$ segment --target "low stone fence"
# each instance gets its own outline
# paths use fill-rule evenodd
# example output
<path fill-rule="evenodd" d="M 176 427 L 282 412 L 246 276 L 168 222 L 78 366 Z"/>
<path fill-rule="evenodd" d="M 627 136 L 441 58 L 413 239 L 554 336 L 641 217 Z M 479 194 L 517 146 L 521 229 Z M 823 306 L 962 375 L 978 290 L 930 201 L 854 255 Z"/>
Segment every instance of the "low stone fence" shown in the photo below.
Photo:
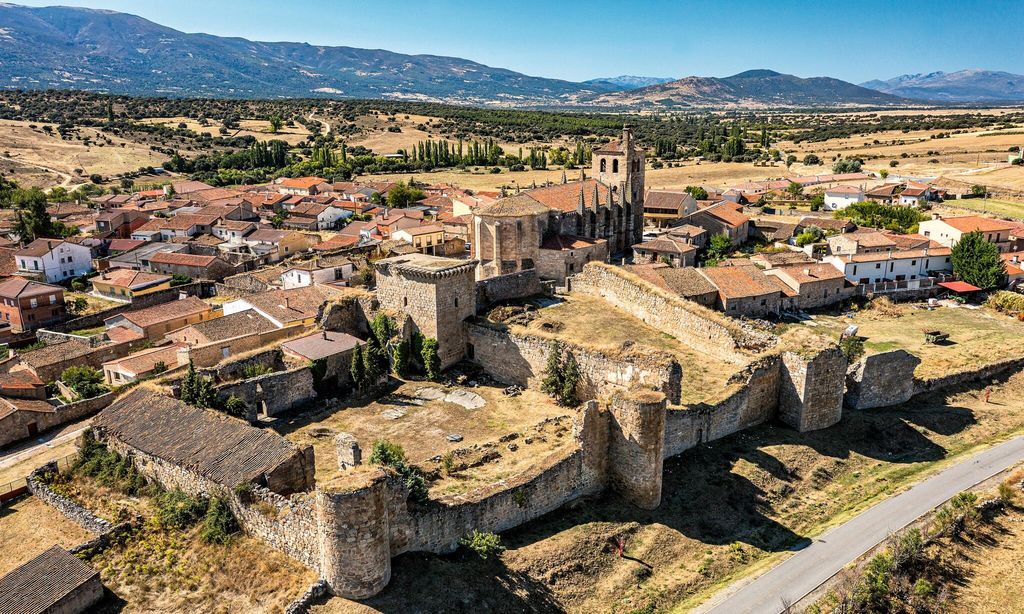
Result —
<path fill-rule="evenodd" d="M 606 398 L 618 391 L 640 386 L 664 392 L 672 404 L 680 403 L 682 367 L 670 354 L 629 348 L 616 355 L 563 343 L 563 347 L 574 356 L 580 367 L 582 377 L 578 393 L 580 399 Z M 482 365 L 491 376 L 505 384 L 539 387 L 550 350 L 551 340 L 538 336 L 519 334 L 482 324 L 468 324 L 468 337 L 473 349 L 473 360 Z"/>
<path fill-rule="evenodd" d="M 637 318 L 656 329 L 671 335 L 686 345 L 730 362 L 744 362 L 747 358 L 743 355 L 745 351 L 760 351 L 774 346 L 778 340 L 773 335 L 748 328 L 724 315 L 661 289 L 619 267 L 597 262 L 585 264 L 582 272 L 568 278 L 567 284 L 571 293 L 600 297 L 613 306 Z"/>
<path fill-rule="evenodd" d="M 284 610 L 284 614 L 307 614 L 313 603 L 323 597 L 329 594 L 329 587 L 326 581 L 321 579 L 316 582 L 302 595 L 294 601 Z"/>
<path fill-rule="evenodd" d="M 89 510 L 67 497 L 52 490 L 44 481 L 44 474 L 58 474 L 58 466 L 56 461 L 52 461 L 33 470 L 27 479 L 28 490 L 37 498 L 61 512 L 66 517 L 85 529 L 97 535 L 103 535 L 108 533 L 114 528 L 111 523 L 95 515 Z"/>

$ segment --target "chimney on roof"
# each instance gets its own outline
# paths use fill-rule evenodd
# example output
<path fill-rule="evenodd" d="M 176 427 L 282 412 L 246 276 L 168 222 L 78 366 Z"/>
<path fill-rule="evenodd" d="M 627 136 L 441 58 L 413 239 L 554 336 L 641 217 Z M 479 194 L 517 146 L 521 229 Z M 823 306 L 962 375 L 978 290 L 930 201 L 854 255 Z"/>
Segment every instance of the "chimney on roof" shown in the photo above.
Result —
<path fill-rule="evenodd" d="M 932 213 L 932 219 L 935 220 L 940 220 L 941 218 L 940 214 L 936 213 Z"/>
<path fill-rule="evenodd" d="M 1012 256 L 1011 261 L 1014 264 L 1018 264 L 1019 262 L 1019 256 L 1015 254 L 1015 255 Z"/>
<path fill-rule="evenodd" d="M 328 333 L 328 332 L 326 329 L 322 331 L 322 338 L 325 340 L 329 340 Z"/>
<path fill-rule="evenodd" d="M 291 309 L 290 304 L 290 297 L 286 296 L 285 299 L 285 308 L 287 309 Z"/>
<path fill-rule="evenodd" d="M 811 270 L 808 266 L 807 268 L 804 268 L 803 271 L 804 275 L 810 277 L 811 275 Z"/>

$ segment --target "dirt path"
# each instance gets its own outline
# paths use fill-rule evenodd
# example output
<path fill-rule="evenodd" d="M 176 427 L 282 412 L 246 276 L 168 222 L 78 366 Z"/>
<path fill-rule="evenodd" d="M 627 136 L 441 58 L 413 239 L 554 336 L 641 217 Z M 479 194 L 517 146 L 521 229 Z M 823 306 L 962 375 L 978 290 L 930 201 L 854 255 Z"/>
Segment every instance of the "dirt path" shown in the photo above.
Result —
<path fill-rule="evenodd" d="M 0 155 L 0 158 L 7 160 L 14 163 L 52 173 L 61 177 L 62 181 L 58 186 L 68 188 L 72 183 L 72 175 L 62 171 L 57 170 L 53 168 L 25 161 L 21 159 L 9 156 Z"/>

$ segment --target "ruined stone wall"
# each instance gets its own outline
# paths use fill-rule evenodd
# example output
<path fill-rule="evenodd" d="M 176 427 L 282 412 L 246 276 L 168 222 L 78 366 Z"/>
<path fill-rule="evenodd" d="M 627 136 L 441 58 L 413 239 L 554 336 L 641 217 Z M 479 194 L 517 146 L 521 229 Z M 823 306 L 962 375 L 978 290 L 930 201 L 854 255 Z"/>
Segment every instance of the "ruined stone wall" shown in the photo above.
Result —
<path fill-rule="evenodd" d="M 611 414 L 608 453 L 608 483 L 626 500 L 642 509 L 654 509 L 660 504 L 662 487 L 663 451 L 665 440 L 666 400 L 664 394 L 648 391 L 639 391 L 617 396 L 612 402 L 609 410 Z"/>
<path fill-rule="evenodd" d="M 59 511 L 66 517 L 85 529 L 100 536 L 112 530 L 113 524 L 95 515 L 88 509 L 69 498 L 52 490 L 43 480 L 42 476 L 49 473 L 56 474 L 58 470 L 56 461 L 52 461 L 33 470 L 27 479 L 28 489 L 35 497 Z"/>
<path fill-rule="evenodd" d="M 837 347 L 823 349 L 812 356 L 805 356 L 792 352 L 785 352 L 782 356 L 782 373 L 779 406 L 779 417 L 785 423 L 801 432 L 826 428 L 839 422 L 841 418 L 847 366 L 846 358 Z"/>
<path fill-rule="evenodd" d="M 681 409 L 669 409 L 666 418 L 664 454 L 666 458 L 676 455 L 701 443 L 715 440 L 766 422 L 775 417 L 779 404 L 781 373 L 781 358 L 775 354 L 753 363 L 730 379 L 727 397 L 714 404 L 701 403 Z"/>
<path fill-rule="evenodd" d="M 221 396 L 226 398 L 233 395 L 243 400 L 249 407 L 252 415 L 246 417 L 251 421 L 260 415 L 274 416 L 307 403 L 316 398 L 316 393 L 314 389 L 312 372 L 308 365 L 284 371 L 259 376 L 219 386 L 216 389 Z"/>
<path fill-rule="evenodd" d="M 671 403 L 679 403 L 681 392 L 682 368 L 669 354 L 649 351 L 629 351 L 614 356 L 564 343 L 564 348 L 573 354 L 579 364 L 582 376 L 578 394 L 582 399 L 607 398 L 618 392 L 637 385 L 664 392 Z M 473 360 L 482 365 L 492 377 L 504 383 L 525 386 L 539 387 L 550 349 L 550 340 L 537 336 L 521 335 L 479 324 L 469 324 L 468 328 L 469 342 L 473 349 Z"/>
<path fill-rule="evenodd" d="M 747 329 L 728 317 L 663 290 L 623 270 L 608 264 L 592 262 L 583 267 L 583 271 L 567 280 L 571 292 L 600 297 L 613 306 L 641 320 L 654 328 L 671 335 L 687 345 L 726 361 L 745 362 L 744 350 L 759 350 L 772 346 L 776 340 L 772 335 Z"/>
<path fill-rule="evenodd" d="M 920 363 L 920 359 L 904 350 L 900 349 L 866 356 L 851 367 L 846 376 L 846 393 L 844 397 L 844 405 L 851 409 L 867 409 L 897 405 L 908 401 L 915 393 L 914 371 Z"/>
<path fill-rule="evenodd" d="M 950 374 L 942 377 L 914 380 L 914 395 L 969 384 L 974 384 L 995 378 L 1004 377 L 1014 372 L 1024 369 L 1024 357 L 1015 357 Z"/>
<path fill-rule="evenodd" d="M 542 289 L 536 269 L 531 269 L 516 273 L 484 279 L 476 282 L 477 304 L 477 310 L 484 309 L 493 304 L 499 302 L 524 298 L 537 295 L 542 293 Z"/>
<path fill-rule="evenodd" d="M 259 366 L 267 368 L 273 371 L 279 371 L 285 368 L 282 351 L 278 346 L 246 356 L 222 362 L 213 367 L 198 369 L 201 375 L 212 378 L 216 382 L 224 382 L 242 379 L 247 368 Z"/>
<path fill-rule="evenodd" d="M 369 324 L 379 308 L 375 297 L 369 293 L 356 297 L 348 297 L 341 299 L 328 301 L 322 307 L 317 319 L 318 327 L 323 329 L 348 333 L 364 339 L 370 332 Z"/>

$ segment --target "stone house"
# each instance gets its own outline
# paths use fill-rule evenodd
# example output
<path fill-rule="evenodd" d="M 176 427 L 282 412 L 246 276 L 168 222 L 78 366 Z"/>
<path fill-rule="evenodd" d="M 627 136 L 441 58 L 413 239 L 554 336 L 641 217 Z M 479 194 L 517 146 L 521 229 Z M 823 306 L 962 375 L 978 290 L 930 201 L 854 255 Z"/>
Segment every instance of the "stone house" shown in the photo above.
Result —
<path fill-rule="evenodd" d="M 109 238 L 117 238 L 126 239 L 130 237 L 133 231 L 147 222 L 148 216 L 141 211 L 126 209 L 111 209 L 97 213 L 95 218 L 96 232 Z"/>
<path fill-rule="evenodd" d="M 684 191 L 660 190 L 647 190 L 644 200 L 644 220 L 647 225 L 658 228 L 671 227 L 698 210 L 697 202 L 690 194 Z"/>
<path fill-rule="evenodd" d="M 167 334 L 166 338 L 174 342 L 178 342 L 192 346 L 204 345 L 236 337 L 267 332 L 278 328 L 275 324 L 253 309 L 248 309 L 227 315 L 187 326 Z"/>
<path fill-rule="evenodd" d="M 67 317 L 62 287 L 38 282 L 19 277 L 10 277 L 0 282 L 0 324 L 7 324 L 12 332 L 17 333 L 36 329 L 57 321 L 61 321 Z"/>
<path fill-rule="evenodd" d="M 25 247 L 15 251 L 14 255 L 17 263 L 17 274 L 46 282 L 55 283 L 86 274 L 92 270 L 92 256 L 90 248 L 60 239 L 43 239 L 35 239 Z"/>
<path fill-rule="evenodd" d="M 5 373 L 0 373 L 0 397 L 45 400 L 47 396 L 44 381 L 30 371 L 25 370 Z"/>
<path fill-rule="evenodd" d="M 62 342 L 49 344 L 43 347 L 17 353 L 18 364 L 11 368 L 11 372 L 26 370 L 32 372 L 40 379 L 47 382 L 56 381 L 67 367 L 85 365 L 97 368 L 105 361 L 127 355 L 138 339 L 108 343 L 87 341 L 79 338 L 71 337 Z"/>
<path fill-rule="evenodd" d="M 419 254 L 381 259 L 376 262 L 377 297 L 383 310 L 407 315 L 415 328 L 425 337 L 437 339 L 441 368 L 447 368 L 465 357 L 468 351 L 465 321 L 476 313 L 476 284 L 474 278 L 475 261 L 456 260 Z"/>
<path fill-rule="evenodd" d="M 190 237 L 201 234 L 209 234 L 219 219 L 218 214 L 194 213 L 180 213 L 168 219 L 160 220 L 159 227 L 161 240 L 167 241 L 177 237 Z"/>
<path fill-rule="evenodd" d="M 843 272 L 826 263 L 809 263 L 788 265 L 766 270 L 765 275 L 776 277 L 796 294 L 795 307 L 805 309 L 826 306 L 842 301 L 852 295 L 852 287 L 849 288 Z"/>
<path fill-rule="evenodd" d="M 106 318 L 104 324 L 108 330 L 119 326 L 134 331 L 150 341 L 157 341 L 164 338 L 167 333 L 183 327 L 217 317 L 216 313 L 210 305 L 196 297 L 191 296 L 135 311 L 128 311 Z"/>
<path fill-rule="evenodd" d="M 153 272 L 169 275 L 181 275 L 195 280 L 199 279 L 219 281 L 237 272 L 234 266 L 218 256 L 193 254 L 178 252 L 159 252 L 149 257 L 149 267 Z"/>
<path fill-rule="evenodd" d="M 223 240 L 233 244 L 237 244 L 242 243 L 244 237 L 257 229 L 258 225 L 255 221 L 233 220 L 221 220 L 213 228 L 213 235 Z"/>
<path fill-rule="evenodd" d="M 749 233 L 750 218 L 742 213 L 742 206 L 727 202 L 722 202 L 700 210 L 694 213 L 685 219 L 685 223 L 691 225 L 699 227 L 707 231 L 709 237 L 718 234 L 726 234 L 734 245 L 740 245 L 748 239 Z"/>
<path fill-rule="evenodd" d="M 309 335 L 282 343 L 281 348 L 285 356 L 304 362 L 319 362 L 322 367 L 321 382 L 328 381 L 339 387 L 351 382 L 350 370 L 353 352 L 366 342 L 351 335 L 341 332 L 322 330 Z"/>
<path fill-rule="evenodd" d="M 121 453 L 131 453 L 143 472 L 164 472 L 169 479 L 192 479 L 187 472 L 178 468 L 185 467 L 213 483 L 231 489 L 243 484 L 257 484 L 283 495 L 311 490 L 314 485 L 313 448 L 309 446 L 301 448 L 273 432 L 253 427 L 241 420 L 213 410 L 195 408 L 173 398 L 142 388 L 136 388 L 98 414 L 92 425 L 99 439 Z"/>
<path fill-rule="evenodd" d="M 559 285 L 564 285 L 567 277 L 581 271 L 585 264 L 592 261 L 605 262 L 609 259 L 607 240 L 567 235 L 553 235 L 545 238 L 537 252 L 536 270 L 539 277 L 546 280 L 553 280 Z"/>
<path fill-rule="evenodd" d="M 179 366 L 178 361 L 178 349 L 185 347 L 185 343 L 173 343 L 168 345 L 142 350 L 119 359 L 103 363 L 101 367 L 106 383 L 111 386 L 120 386 Z"/>
<path fill-rule="evenodd" d="M 170 289 L 171 276 L 119 268 L 109 269 L 91 279 L 94 293 L 102 297 L 131 302 L 137 297 Z"/>
<path fill-rule="evenodd" d="M 57 425 L 61 422 L 57 417 L 57 407 L 44 399 L 34 399 L 11 397 L 0 397 L 0 446 L 28 437 L 32 437 Z"/>
<path fill-rule="evenodd" d="M 651 284 L 678 295 L 683 298 L 697 303 L 706 307 L 714 308 L 718 299 L 718 290 L 712 283 L 695 268 L 691 267 L 676 268 L 662 263 L 630 265 L 623 268 L 635 274 Z"/>
<path fill-rule="evenodd" d="M 671 233 L 667 233 L 633 246 L 635 262 L 642 263 L 664 262 L 676 267 L 694 266 L 696 259 L 697 248 L 684 238 L 676 236 Z"/>
<path fill-rule="evenodd" d="M 352 217 L 352 211 L 330 204 L 323 204 L 315 203 L 303 203 L 292 207 L 284 221 L 286 227 L 309 231 L 333 229 L 337 227 L 340 221 Z"/>
<path fill-rule="evenodd" d="M 277 289 L 250 295 L 225 303 L 223 307 L 225 316 L 252 309 L 273 323 L 278 328 L 300 324 L 310 325 L 315 322 L 325 302 L 342 295 L 341 291 L 326 285 L 314 285 L 289 289 Z"/>
<path fill-rule="evenodd" d="M 718 292 L 717 308 L 731 316 L 760 317 L 779 314 L 783 293 L 780 287 L 766 277 L 757 266 L 719 266 L 699 269 L 697 270 L 714 285 Z"/>
<path fill-rule="evenodd" d="M 103 597 L 104 591 L 99 572 L 59 546 L 53 546 L 0 578 L 0 612 L 29 613 L 77 614 L 90 611 Z"/>

